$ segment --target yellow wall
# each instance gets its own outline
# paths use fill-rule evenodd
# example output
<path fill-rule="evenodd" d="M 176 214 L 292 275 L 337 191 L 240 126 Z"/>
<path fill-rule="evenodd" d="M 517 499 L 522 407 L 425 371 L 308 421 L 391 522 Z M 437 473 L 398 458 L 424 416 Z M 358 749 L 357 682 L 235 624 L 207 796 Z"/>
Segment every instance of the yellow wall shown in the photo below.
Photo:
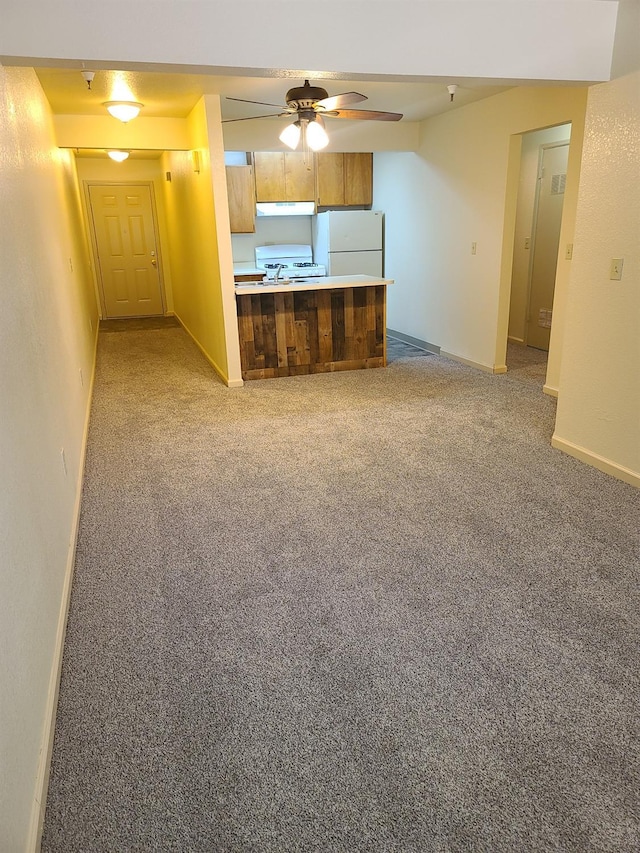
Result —
<path fill-rule="evenodd" d="M 234 306 L 229 299 L 234 296 L 229 225 L 225 182 L 220 183 L 220 175 L 224 175 L 224 155 L 221 145 L 221 132 L 218 144 L 209 137 L 214 130 L 207 114 L 207 100 L 217 102 L 217 96 L 207 96 L 200 100 L 188 118 L 191 152 L 166 152 L 162 159 L 162 171 L 171 173 L 171 180 L 163 183 L 169 235 L 169 249 L 175 313 L 224 381 L 230 385 L 239 384 L 239 369 L 235 369 L 233 353 L 237 347 L 237 329 L 224 318 Z M 231 335 L 232 359 L 227 356 L 227 325 Z M 199 172 L 194 161 L 195 153 L 199 160 Z"/>
<path fill-rule="evenodd" d="M 640 486 L 640 198 L 638 178 L 640 174 L 640 71 L 594 87 L 589 92 L 584 149 L 576 222 L 573 260 L 567 298 L 567 324 L 560 377 L 558 408 L 554 445 L 636 486 Z M 609 280 L 611 258 L 624 258 L 623 276 L 620 281 Z"/>
<path fill-rule="evenodd" d="M 3 295 L 0 316 L 0 457 L 2 493 L 0 504 L 1 577 L 0 634 L 3 662 L 0 674 L 0 794 L 2 798 L 0 834 L 2 850 L 17 851 L 36 847 L 48 751 L 73 556 L 97 329 L 97 315 L 72 156 L 57 149 L 49 107 L 32 68 L 0 68 L 0 183 L 3 203 L 0 209 L 0 289 Z M 64 448 L 66 472 L 61 458 Z"/>
<path fill-rule="evenodd" d="M 103 159 L 93 158 L 77 158 L 76 163 L 77 171 L 83 190 L 82 194 L 87 231 L 91 228 L 88 215 L 85 182 L 103 181 L 108 182 L 151 182 L 153 186 L 159 237 L 159 253 L 165 297 L 166 313 L 173 313 L 173 299 L 171 277 L 171 269 L 169 261 L 169 236 L 164 202 L 165 198 L 164 187 L 165 177 L 160 159 L 130 159 L 121 163 L 114 162 L 105 155 Z M 95 283 L 97 295 L 99 284 L 96 279 Z M 88 233 L 87 238 L 90 245 L 91 239 Z"/>
<path fill-rule="evenodd" d="M 144 149 L 156 150 L 175 149 L 187 149 L 189 145 L 189 132 L 187 121 L 181 118 L 151 117 L 140 116 L 128 123 L 122 123 L 111 116 L 55 115 L 54 120 L 56 138 L 60 147 Z"/>

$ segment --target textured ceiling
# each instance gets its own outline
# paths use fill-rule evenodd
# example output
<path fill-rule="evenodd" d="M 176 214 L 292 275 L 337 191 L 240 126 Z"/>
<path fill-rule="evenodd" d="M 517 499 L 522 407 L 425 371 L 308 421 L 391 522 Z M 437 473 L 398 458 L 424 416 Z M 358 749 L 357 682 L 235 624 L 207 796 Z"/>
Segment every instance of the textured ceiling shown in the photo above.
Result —
<path fill-rule="evenodd" d="M 79 68 L 37 68 L 36 72 L 54 113 L 63 114 L 104 115 L 104 101 L 131 98 L 144 104 L 142 116 L 185 117 L 203 94 L 220 94 L 223 120 L 275 113 L 278 109 L 228 101 L 227 97 L 256 100 L 279 105 L 284 103 L 286 91 L 293 86 L 302 85 L 302 78 L 239 77 L 111 70 L 97 70 L 89 91 Z M 415 121 L 504 91 L 509 85 L 485 85 L 480 80 L 450 80 L 434 82 L 399 82 L 368 79 L 350 80 L 314 79 L 311 84 L 320 85 L 332 95 L 347 91 L 358 91 L 369 99 L 356 107 L 367 109 L 401 112 L 407 121 Z M 447 83 L 460 84 L 452 105 L 447 90 Z"/>

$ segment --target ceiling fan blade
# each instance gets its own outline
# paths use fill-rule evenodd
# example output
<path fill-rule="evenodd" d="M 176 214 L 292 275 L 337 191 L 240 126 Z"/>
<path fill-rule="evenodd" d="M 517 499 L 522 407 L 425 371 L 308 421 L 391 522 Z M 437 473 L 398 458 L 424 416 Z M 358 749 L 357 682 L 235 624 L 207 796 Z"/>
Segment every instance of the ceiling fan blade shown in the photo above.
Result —
<path fill-rule="evenodd" d="M 270 114 L 259 116 L 253 116 L 231 119 L 223 119 L 221 123 L 226 123 L 238 121 L 252 120 L 266 118 L 288 116 L 291 114 L 287 113 Z"/>
<path fill-rule="evenodd" d="M 286 110 L 290 109 L 286 106 L 281 104 L 276 104 L 264 102 L 260 102 L 252 100 L 236 98 L 227 96 L 226 99 L 247 103 L 263 105 L 276 107 Z"/>
<path fill-rule="evenodd" d="M 367 97 L 357 92 L 347 92 L 323 99 L 314 103 L 313 108 L 320 107 L 322 111 L 332 111 L 348 105 L 358 103 L 367 100 Z"/>
<path fill-rule="evenodd" d="M 366 110 L 345 110 L 339 109 L 331 112 L 334 117 L 348 119 L 370 120 L 397 121 L 403 118 L 403 114 L 398 113 Z"/>

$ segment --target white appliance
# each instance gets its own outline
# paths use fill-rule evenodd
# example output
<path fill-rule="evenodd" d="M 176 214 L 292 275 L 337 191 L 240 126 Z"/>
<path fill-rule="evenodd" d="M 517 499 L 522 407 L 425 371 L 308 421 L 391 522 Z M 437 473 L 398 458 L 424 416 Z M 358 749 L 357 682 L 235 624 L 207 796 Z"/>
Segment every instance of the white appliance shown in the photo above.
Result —
<path fill-rule="evenodd" d="M 329 211 L 318 214 L 312 221 L 313 235 L 313 256 L 316 263 L 326 266 L 328 276 L 361 274 L 382 277 L 383 271 L 383 246 L 382 242 L 383 226 L 383 214 L 379 211 L 357 210 L 355 211 Z"/>
<path fill-rule="evenodd" d="M 259 246 L 255 248 L 256 268 L 264 270 L 266 277 L 271 280 L 276 278 L 281 279 L 326 276 L 326 268 L 313 262 L 311 245 L 301 244 L 275 244 L 266 246 Z"/>

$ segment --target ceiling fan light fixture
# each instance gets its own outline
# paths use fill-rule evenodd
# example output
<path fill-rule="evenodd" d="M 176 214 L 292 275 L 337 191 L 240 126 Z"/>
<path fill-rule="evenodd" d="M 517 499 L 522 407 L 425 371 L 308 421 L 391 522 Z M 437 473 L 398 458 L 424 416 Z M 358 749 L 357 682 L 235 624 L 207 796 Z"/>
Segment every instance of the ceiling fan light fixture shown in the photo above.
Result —
<path fill-rule="evenodd" d="M 109 157 L 113 160 L 117 162 L 122 162 L 129 158 L 129 151 L 115 150 L 109 150 L 107 153 Z"/>
<path fill-rule="evenodd" d="M 315 121 L 312 121 L 307 124 L 306 131 L 306 138 L 309 148 L 313 151 L 317 151 L 326 147 L 329 141 L 329 138 L 324 128 L 324 123 L 318 115 Z"/>
<path fill-rule="evenodd" d="M 300 140 L 301 132 L 301 126 L 299 121 L 297 121 L 284 128 L 279 138 L 283 143 L 292 149 L 295 150 Z"/>
<path fill-rule="evenodd" d="M 143 104 L 131 101 L 109 101 L 104 104 L 110 114 L 114 117 L 125 123 L 137 117 Z"/>

